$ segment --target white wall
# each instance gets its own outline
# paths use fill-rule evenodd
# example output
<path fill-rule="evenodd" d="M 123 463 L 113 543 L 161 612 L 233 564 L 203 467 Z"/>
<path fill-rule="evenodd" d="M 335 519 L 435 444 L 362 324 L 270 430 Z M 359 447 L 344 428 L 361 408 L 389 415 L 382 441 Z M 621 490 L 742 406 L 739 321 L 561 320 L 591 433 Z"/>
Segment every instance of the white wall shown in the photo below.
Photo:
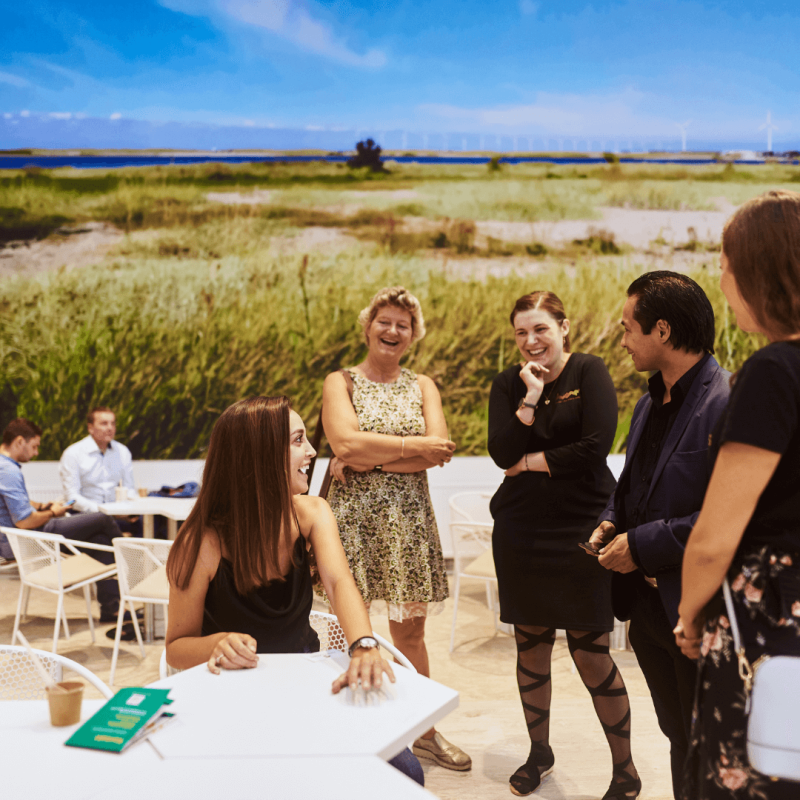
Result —
<path fill-rule="evenodd" d="M 470 491 L 494 493 L 503 479 L 503 473 L 489 457 L 457 457 L 443 467 L 428 470 L 430 492 L 445 557 L 453 557 L 449 529 L 450 515 L 448 499 L 453 493 Z M 204 462 L 200 460 L 176 460 L 172 461 L 134 461 L 134 477 L 137 485 L 152 491 L 164 485 L 176 486 L 189 481 L 200 482 Z M 61 496 L 60 482 L 58 474 L 58 462 L 32 461 L 23 465 L 23 472 L 29 493 L 34 500 L 45 502 Z M 318 494 L 327 466 L 327 459 L 319 458 L 316 464 L 311 486 L 311 494 Z M 613 475 L 618 478 L 624 463 L 624 455 L 609 456 L 608 463 Z"/>

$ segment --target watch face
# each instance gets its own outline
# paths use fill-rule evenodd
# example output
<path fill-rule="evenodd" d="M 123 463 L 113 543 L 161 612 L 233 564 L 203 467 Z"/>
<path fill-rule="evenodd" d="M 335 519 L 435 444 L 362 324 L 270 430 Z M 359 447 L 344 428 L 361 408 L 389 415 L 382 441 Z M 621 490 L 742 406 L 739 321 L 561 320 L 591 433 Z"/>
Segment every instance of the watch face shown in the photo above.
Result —
<path fill-rule="evenodd" d="M 379 647 L 378 641 L 372 637 L 363 637 L 355 641 L 348 650 L 350 655 L 359 647 L 366 649 L 373 649 Z"/>

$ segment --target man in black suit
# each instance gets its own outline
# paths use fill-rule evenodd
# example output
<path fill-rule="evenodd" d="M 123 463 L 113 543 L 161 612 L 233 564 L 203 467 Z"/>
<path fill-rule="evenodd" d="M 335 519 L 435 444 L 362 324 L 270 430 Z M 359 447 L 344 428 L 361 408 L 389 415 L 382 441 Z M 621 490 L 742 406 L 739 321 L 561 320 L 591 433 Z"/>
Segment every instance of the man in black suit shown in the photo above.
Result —
<path fill-rule="evenodd" d="M 652 696 L 660 728 L 670 741 L 673 791 L 678 798 L 689 738 L 696 672 L 695 664 L 681 653 L 671 632 L 677 621 L 681 587 L 681 564 L 686 541 L 699 514 L 711 472 L 707 452 L 714 426 L 728 402 L 730 374 L 713 359 L 715 331 L 713 310 L 702 288 L 687 276 L 665 270 L 645 274 L 631 284 L 623 312 L 623 345 L 629 353 L 638 372 L 653 372 L 647 393 L 638 401 L 632 418 L 625 464 L 616 489 L 590 540 L 600 549 L 599 564 L 613 571 L 612 596 L 615 615 L 622 620 L 630 619 L 629 637 Z"/>

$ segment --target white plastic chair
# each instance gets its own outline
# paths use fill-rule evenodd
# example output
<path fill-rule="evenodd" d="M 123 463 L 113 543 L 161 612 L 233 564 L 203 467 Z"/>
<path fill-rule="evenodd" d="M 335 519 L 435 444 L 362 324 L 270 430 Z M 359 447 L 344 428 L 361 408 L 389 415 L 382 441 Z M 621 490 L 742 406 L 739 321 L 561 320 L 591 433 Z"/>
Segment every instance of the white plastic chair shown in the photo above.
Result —
<path fill-rule="evenodd" d="M 22 646 L 0 645 L 0 700 L 33 700 L 46 698 L 45 688 L 39 675 L 31 661 L 26 649 Z M 57 682 L 63 681 L 63 669 L 69 669 L 94 686 L 107 700 L 113 696 L 111 689 L 89 670 L 76 662 L 59 654 L 33 649 L 53 679 Z"/>
<path fill-rule="evenodd" d="M 462 578 L 480 580 L 485 583 L 487 605 L 493 614 L 495 629 L 497 630 L 498 603 L 496 599 L 497 580 L 491 548 L 491 539 L 493 523 L 489 509 L 491 494 L 482 492 L 465 492 L 451 495 L 449 501 L 451 515 L 450 528 L 453 551 L 455 584 L 453 596 L 454 602 L 453 620 L 451 628 L 450 653 L 454 648 L 454 641 L 461 582 Z"/>
<path fill-rule="evenodd" d="M 0 527 L 0 532 L 6 534 L 17 562 L 21 584 L 11 644 L 16 640 L 22 610 L 27 607 L 30 588 L 38 589 L 58 596 L 58 600 L 53 639 L 53 653 L 57 652 L 57 647 L 60 623 L 63 623 L 65 638 L 70 638 L 64 606 L 64 593 L 83 588 L 92 643 L 95 641 L 94 624 L 92 613 L 90 587 L 98 581 L 115 575 L 117 571 L 116 565 L 103 564 L 87 554 L 79 552 L 77 548 L 113 552 L 112 547 L 65 539 L 62 535 L 20 529 Z"/>
<path fill-rule="evenodd" d="M 134 603 L 145 603 L 160 604 L 164 606 L 165 626 L 167 622 L 169 595 L 169 585 L 166 573 L 166 563 L 172 542 L 167 540 L 117 537 L 112 540 L 115 555 L 120 592 L 120 601 L 115 640 L 109 677 L 109 685 L 113 687 L 119 651 L 125 607 L 128 604 L 142 658 L 146 656 Z"/>
<path fill-rule="evenodd" d="M 345 635 L 335 615 L 316 611 L 311 611 L 309 619 L 310 625 L 318 635 L 320 642 L 320 652 L 335 650 L 346 653 L 348 647 Z M 416 674 L 416 669 L 407 657 L 383 637 L 373 632 L 373 636 L 386 651 L 393 656 L 398 663 Z M 166 664 L 166 647 L 161 656 L 159 668 L 159 676 L 162 680 L 181 671 Z"/>
<path fill-rule="evenodd" d="M 332 614 L 316 611 L 311 611 L 309 620 L 312 628 L 317 632 L 320 642 L 320 651 L 337 650 L 346 653 L 348 648 L 347 640 L 336 616 Z M 397 662 L 411 671 L 416 673 L 416 669 L 407 657 L 403 654 L 391 643 L 379 634 L 372 631 L 372 635 L 387 652 L 392 655 Z"/>

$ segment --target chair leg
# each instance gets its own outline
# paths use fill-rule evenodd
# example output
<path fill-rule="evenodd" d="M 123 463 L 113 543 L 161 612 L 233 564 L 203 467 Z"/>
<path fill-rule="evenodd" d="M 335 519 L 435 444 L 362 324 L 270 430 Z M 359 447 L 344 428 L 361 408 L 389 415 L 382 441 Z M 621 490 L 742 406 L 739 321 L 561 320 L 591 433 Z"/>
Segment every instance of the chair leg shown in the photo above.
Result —
<path fill-rule="evenodd" d="M 92 640 L 92 643 L 95 643 L 95 635 L 91 602 L 90 584 L 83 587 L 83 591 L 86 603 L 87 613 L 87 617 Z"/>
<path fill-rule="evenodd" d="M 63 615 L 63 600 L 64 598 L 63 593 L 59 593 L 58 598 L 57 611 L 55 620 L 52 652 L 56 654 L 57 650 L 58 634 Z"/>
<path fill-rule="evenodd" d="M 451 629 L 450 647 L 449 650 L 452 654 L 454 647 L 454 640 L 456 624 L 457 612 L 460 588 L 460 574 L 456 571 L 454 594 L 453 596 L 454 600 L 454 604 L 453 619 Z"/>
<path fill-rule="evenodd" d="M 141 657 L 144 659 L 146 655 L 136 612 L 133 601 L 130 601 L 130 609 L 135 632 L 140 649 Z"/>
<path fill-rule="evenodd" d="M 19 593 L 17 608 L 12 636 L 11 645 L 14 645 L 19 628 L 21 612 L 23 605 L 23 595 L 28 587 L 21 583 L 20 590 L 20 595 Z"/>
<path fill-rule="evenodd" d="M 22 602 L 22 622 L 27 622 L 27 617 L 28 605 L 30 593 L 30 586 L 26 585 L 21 586 L 21 591 L 25 590 L 24 591 L 24 598 Z"/>
<path fill-rule="evenodd" d="M 110 688 L 113 688 L 114 684 L 115 673 L 121 639 L 122 628 L 125 606 L 125 602 L 120 602 L 119 606 L 115 640 L 113 649 L 112 658 L 108 684 Z"/>
<path fill-rule="evenodd" d="M 68 625 L 65 608 L 63 600 L 64 597 L 63 592 L 60 596 L 61 609 L 61 613 L 63 624 L 65 636 L 67 640 L 71 639 L 69 630 Z"/>

